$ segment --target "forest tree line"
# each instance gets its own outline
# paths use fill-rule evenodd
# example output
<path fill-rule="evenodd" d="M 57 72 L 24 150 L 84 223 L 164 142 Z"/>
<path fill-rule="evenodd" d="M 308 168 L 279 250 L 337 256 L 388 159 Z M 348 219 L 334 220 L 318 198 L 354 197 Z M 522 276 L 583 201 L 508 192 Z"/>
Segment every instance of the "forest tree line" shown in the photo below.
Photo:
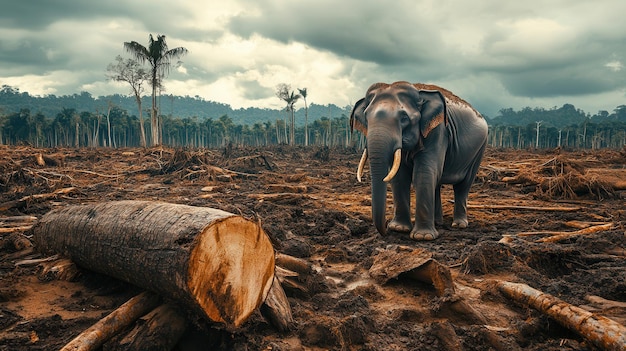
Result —
<path fill-rule="evenodd" d="M 227 113 L 213 117 L 195 116 L 177 116 L 173 108 L 168 115 L 159 114 L 159 133 L 163 144 L 174 147 L 219 148 L 228 144 L 258 146 L 289 143 L 293 134 L 295 144 L 304 145 L 307 139 L 309 145 L 364 147 L 364 137 L 358 132 L 352 133 L 349 126 L 349 107 L 341 109 L 333 105 L 309 112 L 311 117 L 306 129 L 303 123 L 297 123 L 294 129 L 289 128 L 289 112 L 274 110 L 264 119 L 258 115 L 247 123 L 237 122 Z M 29 95 L 4 86 L 0 93 L 0 144 L 13 145 L 26 144 L 39 147 L 140 147 L 140 128 L 137 116 L 110 100 L 91 111 L 66 106 L 51 116 L 47 110 L 33 110 L 26 106 L 16 111 L 15 104 L 21 96 L 29 101 L 34 100 Z M 489 119 L 489 144 L 494 147 L 513 148 L 552 148 L 557 147 L 593 149 L 604 148 L 623 148 L 626 144 L 626 105 L 618 106 L 612 113 L 601 111 L 594 115 L 589 115 L 569 104 L 559 108 L 545 109 L 528 107 L 518 111 L 503 108 L 495 118 Z M 86 93 L 73 97 L 93 106 L 93 98 Z M 228 105 L 222 105 L 226 112 L 233 112 Z M 150 121 L 146 121 L 144 128 L 150 130 Z M 303 120 L 296 114 L 296 120 Z M 326 115 L 319 113 L 326 110 Z"/>

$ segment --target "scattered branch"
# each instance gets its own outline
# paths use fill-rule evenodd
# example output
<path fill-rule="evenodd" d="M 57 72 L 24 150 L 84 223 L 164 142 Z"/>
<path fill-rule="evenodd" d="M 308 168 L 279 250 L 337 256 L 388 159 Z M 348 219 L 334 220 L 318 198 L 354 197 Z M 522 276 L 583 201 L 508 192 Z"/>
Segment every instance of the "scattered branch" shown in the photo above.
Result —
<path fill-rule="evenodd" d="M 158 295 L 146 292 L 143 292 L 128 301 L 115 310 L 92 326 L 80 334 L 69 343 L 60 350 L 62 351 L 90 351 L 99 349 L 102 344 L 158 305 L 159 299 Z"/>
<path fill-rule="evenodd" d="M 556 206 L 558 207 L 550 206 L 529 206 L 507 205 L 486 205 L 468 204 L 468 208 L 477 209 L 503 210 L 526 210 L 535 211 L 558 212 L 573 212 L 581 210 L 581 207 L 566 207 Z"/>
<path fill-rule="evenodd" d="M 507 297 L 517 302 L 531 307 L 549 316 L 567 328 L 576 332 L 598 347 L 605 350 L 624 350 L 624 345 L 626 345 L 626 328 L 620 324 L 608 318 L 591 313 L 580 308 L 567 303 L 551 295 L 542 292 L 524 284 L 501 281 L 498 285 L 499 290 Z"/>

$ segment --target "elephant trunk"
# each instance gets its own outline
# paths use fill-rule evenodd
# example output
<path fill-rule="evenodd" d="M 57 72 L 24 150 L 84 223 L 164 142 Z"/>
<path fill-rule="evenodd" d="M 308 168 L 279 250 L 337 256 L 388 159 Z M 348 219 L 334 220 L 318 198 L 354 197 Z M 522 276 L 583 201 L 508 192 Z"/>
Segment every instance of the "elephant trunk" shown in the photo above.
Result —
<path fill-rule="evenodd" d="M 380 136 L 370 131 L 368 134 L 368 140 L 367 145 L 370 162 L 371 185 L 372 201 L 372 217 L 375 227 L 381 235 L 386 235 L 386 210 L 387 184 L 390 168 L 394 159 L 393 155 L 395 151 L 400 149 L 400 145 L 387 135 Z"/>

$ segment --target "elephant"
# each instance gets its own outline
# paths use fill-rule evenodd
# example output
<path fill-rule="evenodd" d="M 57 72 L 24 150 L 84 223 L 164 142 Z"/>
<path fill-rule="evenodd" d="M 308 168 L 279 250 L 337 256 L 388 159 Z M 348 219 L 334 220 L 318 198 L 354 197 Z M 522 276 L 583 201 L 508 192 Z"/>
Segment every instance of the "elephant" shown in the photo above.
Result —
<path fill-rule="evenodd" d="M 442 184 L 452 184 L 454 192 L 454 210 L 452 227 L 468 228 L 467 201 L 470 189 L 479 168 L 487 142 L 488 127 L 484 117 L 468 103 L 444 88 L 433 85 L 400 81 L 391 84 L 377 83 L 369 87 L 364 98 L 357 101 L 350 114 L 351 130 L 357 129 L 366 136 L 366 145 L 357 170 L 357 180 L 361 181 L 364 166 L 369 156 L 370 164 L 372 217 L 375 226 L 380 235 L 385 235 L 387 230 L 402 233 L 408 233 L 413 240 L 434 240 L 440 235 L 434 224 L 441 225 L 443 221 L 440 191 Z M 391 185 L 394 207 L 394 218 L 386 225 L 386 205 L 387 183 Z M 415 192 L 415 221 L 412 225 L 411 210 L 411 184 Z"/>

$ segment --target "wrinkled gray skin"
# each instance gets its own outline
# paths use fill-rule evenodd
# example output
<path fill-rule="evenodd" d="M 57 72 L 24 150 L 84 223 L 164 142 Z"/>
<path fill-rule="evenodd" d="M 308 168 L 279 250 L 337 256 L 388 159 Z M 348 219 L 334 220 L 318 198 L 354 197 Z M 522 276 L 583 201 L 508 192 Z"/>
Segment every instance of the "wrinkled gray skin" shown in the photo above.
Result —
<path fill-rule="evenodd" d="M 440 192 L 441 184 L 453 184 L 455 203 L 452 227 L 466 228 L 468 224 L 467 213 L 467 197 L 481 161 L 486 144 L 488 127 L 484 118 L 466 102 L 446 90 L 436 86 L 403 82 L 397 82 L 392 84 L 376 83 L 369 88 L 365 97 L 357 102 L 351 113 L 351 126 L 366 133 L 372 185 L 372 217 L 378 232 L 384 235 L 387 230 L 410 233 L 410 237 L 416 240 L 434 240 L 440 235 L 434 225 L 443 223 Z M 387 225 L 385 216 L 387 184 L 383 180 L 392 165 L 394 150 L 402 148 L 402 161 L 396 176 L 390 181 L 393 194 L 395 216 Z M 413 225 L 410 210 L 410 195 L 411 183 L 416 192 L 415 221 Z"/>

